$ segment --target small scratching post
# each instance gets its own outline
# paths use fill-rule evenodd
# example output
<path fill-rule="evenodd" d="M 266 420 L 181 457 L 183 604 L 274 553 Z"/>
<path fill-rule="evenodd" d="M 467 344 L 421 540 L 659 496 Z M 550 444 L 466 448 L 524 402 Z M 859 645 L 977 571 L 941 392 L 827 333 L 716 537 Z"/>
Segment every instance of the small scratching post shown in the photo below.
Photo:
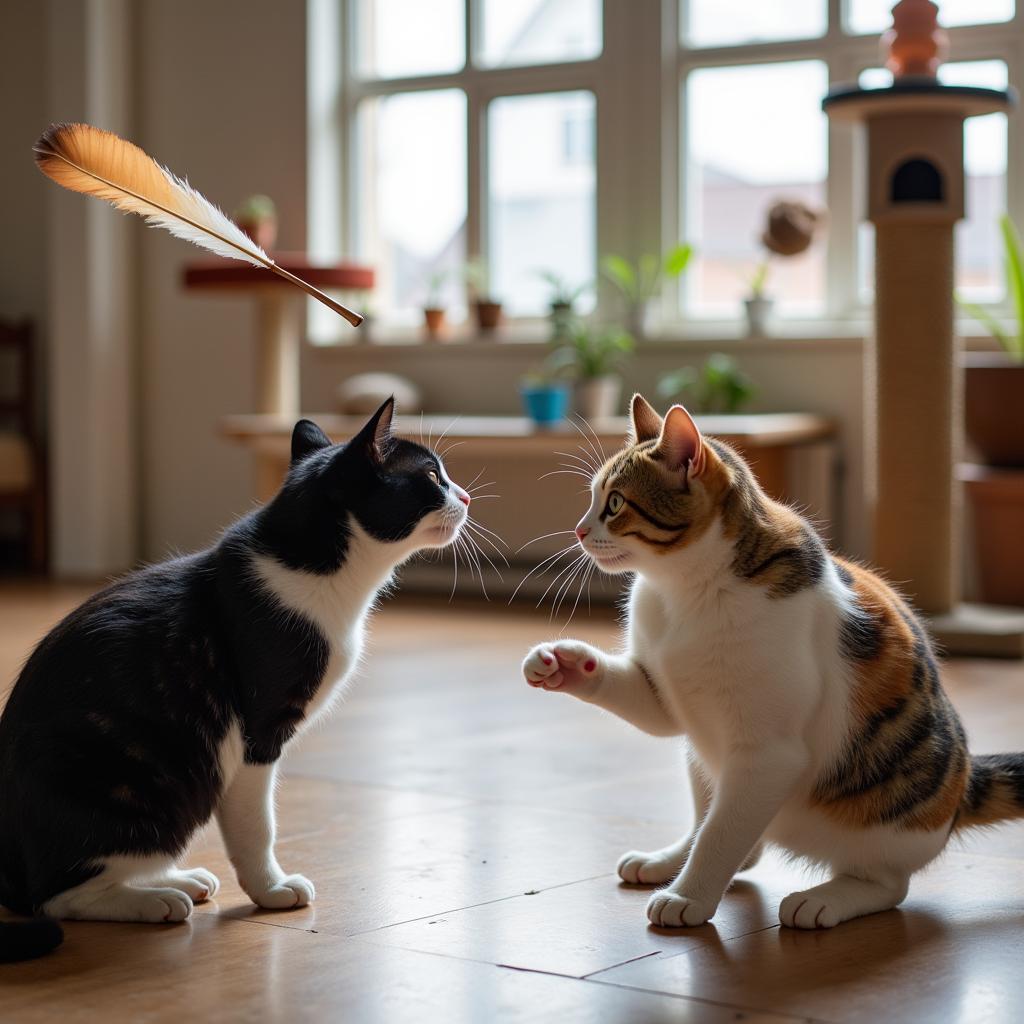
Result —
<path fill-rule="evenodd" d="M 893 10 L 894 26 L 885 36 L 895 83 L 887 88 L 838 87 L 830 91 L 822 106 L 833 120 L 864 124 L 867 146 L 867 217 L 875 225 L 875 324 L 867 361 L 868 391 L 874 404 L 866 416 L 869 439 L 868 496 L 873 532 L 873 561 L 926 612 L 946 649 L 967 653 L 1024 654 L 1024 618 L 975 610 L 961 614 L 959 572 L 959 497 L 954 485 L 954 463 L 958 448 L 961 420 L 959 347 L 953 334 L 954 226 L 964 215 L 963 125 L 966 118 L 1010 109 L 1016 102 L 1013 91 L 940 84 L 934 76 L 946 44 L 932 0 L 901 0 Z"/>

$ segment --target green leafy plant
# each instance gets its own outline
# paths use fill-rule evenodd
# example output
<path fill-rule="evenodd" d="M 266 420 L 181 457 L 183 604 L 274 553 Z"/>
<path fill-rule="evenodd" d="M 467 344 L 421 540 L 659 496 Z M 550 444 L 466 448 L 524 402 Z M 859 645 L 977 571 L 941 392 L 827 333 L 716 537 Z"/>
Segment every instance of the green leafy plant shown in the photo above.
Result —
<path fill-rule="evenodd" d="M 477 301 L 484 302 L 496 301 L 491 292 L 490 269 L 484 256 L 480 255 L 469 259 L 464 266 L 464 276 Z"/>
<path fill-rule="evenodd" d="M 590 282 L 584 282 L 574 286 L 570 284 L 568 280 L 556 272 L 550 270 L 542 269 L 537 271 L 537 275 L 550 286 L 549 304 L 553 307 L 572 308 L 582 295 L 590 288 Z"/>
<path fill-rule="evenodd" d="M 1024 253 L 1020 237 L 1015 226 L 1009 216 L 1003 215 L 999 221 L 1004 249 L 1007 290 L 1012 298 L 1016 322 L 1014 334 L 1009 333 L 997 319 L 984 307 L 955 296 L 958 304 L 985 327 L 1015 362 L 1024 363 Z"/>
<path fill-rule="evenodd" d="M 636 348 L 632 335 L 618 327 L 592 328 L 578 321 L 569 327 L 564 337 L 558 340 L 557 346 L 548 361 L 555 366 L 560 366 L 575 379 L 586 380 L 609 376 L 617 371 Z"/>
<path fill-rule="evenodd" d="M 660 396 L 670 401 L 684 400 L 687 407 L 698 413 L 721 413 L 730 414 L 738 412 L 749 402 L 756 392 L 750 378 L 739 369 L 734 359 L 722 353 L 715 353 L 710 356 L 699 370 L 694 367 L 684 367 L 663 377 L 657 389 Z"/>
<path fill-rule="evenodd" d="M 566 386 L 574 377 L 572 365 L 560 357 L 560 350 L 556 350 L 540 363 L 533 366 L 523 375 L 522 383 L 527 386 L 536 388 Z"/>
<path fill-rule="evenodd" d="M 670 249 L 663 257 L 650 253 L 643 254 L 635 264 L 621 256 L 614 254 L 606 255 L 600 264 L 603 275 L 616 286 L 630 305 L 635 306 L 653 297 L 665 278 L 676 278 L 684 272 L 693 255 L 693 246 L 687 243 L 681 243 Z"/>
<path fill-rule="evenodd" d="M 240 204 L 234 214 L 235 219 L 251 221 L 256 221 L 276 217 L 276 204 L 269 196 L 258 194 L 249 197 Z"/>
<path fill-rule="evenodd" d="M 438 309 L 443 308 L 444 302 L 442 290 L 449 276 L 449 271 L 445 269 L 433 271 L 427 278 L 425 304 L 425 309 Z"/>

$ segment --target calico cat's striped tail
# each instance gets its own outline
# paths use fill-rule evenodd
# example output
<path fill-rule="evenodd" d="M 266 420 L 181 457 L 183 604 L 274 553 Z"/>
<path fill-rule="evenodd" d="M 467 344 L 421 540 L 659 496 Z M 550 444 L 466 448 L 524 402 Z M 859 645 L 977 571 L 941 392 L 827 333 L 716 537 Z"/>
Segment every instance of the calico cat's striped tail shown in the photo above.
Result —
<path fill-rule="evenodd" d="M 1024 752 L 983 755 L 973 755 L 970 759 L 970 773 L 955 825 L 957 829 L 995 824 L 1007 820 L 1024 818 Z"/>
<path fill-rule="evenodd" d="M 31 959 L 44 955 L 60 945 L 64 938 L 63 931 L 58 923 L 50 918 L 41 917 L 22 921 L 0 921 L 0 964 Z"/>

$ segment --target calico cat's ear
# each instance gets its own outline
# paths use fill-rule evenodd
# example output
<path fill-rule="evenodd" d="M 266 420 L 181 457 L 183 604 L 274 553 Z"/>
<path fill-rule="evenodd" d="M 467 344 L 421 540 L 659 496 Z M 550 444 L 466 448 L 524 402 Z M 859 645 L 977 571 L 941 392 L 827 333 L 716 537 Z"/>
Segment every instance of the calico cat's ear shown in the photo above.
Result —
<path fill-rule="evenodd" d="M 394 408 L 394 396 L 388 398 L 370 418 L 352 442 L 353 446 L 360 448 L 374 461 L 381 461 L 386 451 L 388 443 L 391 437 L 391 427 Z"/>
<path fill-rule="evenodd" d="M 674 405 L 669 410 L 665 417 L 655 454 L 665 462 L 672 471 L 684 471 L 688 479 L 701 475 L 705 465 L 705 452 L 703 439 L 698 428 L 687 410 L 682 405 Z"/>
<path fill-rule="evenodd" d="M 303 419 L 297 422 L 293 430 L 291 445 L 291 465 L 295 465 L 313 452 L 331 446 L 331 441 L 318 425 L 309 420 Z"/>
<path fill-rule="evenodd" d="M 641 394 L 635 393 L 631 401 L 630 414 L 630 441 L 635 444 L 658 437 L 662 429 L 662 420 L 656 411 L 644 398 Z"/>

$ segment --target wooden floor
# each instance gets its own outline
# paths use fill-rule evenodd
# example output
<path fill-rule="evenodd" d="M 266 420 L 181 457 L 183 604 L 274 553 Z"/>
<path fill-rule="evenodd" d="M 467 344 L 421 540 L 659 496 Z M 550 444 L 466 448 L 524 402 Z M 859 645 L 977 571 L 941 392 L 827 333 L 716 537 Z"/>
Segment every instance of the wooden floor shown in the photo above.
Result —
<path fill-rule="evenodd" d="M 472 1022 L 704 1022 L 797 1020 L 911 1022 L 1024 1020 L 1024 827 L 1013 825 L 960 843 L 915 882 L 904 908 L 816 933 L 779 929 L 776 914 L 781 897 L 803 884 L 803 871 L 773 856 L 734 886 L 711 925 L 679 932 L 655 931 L 645 921 L 646 890 L 618 885 L 612 870 L 621 851 L 664 844 L 686 828 L 690 816 L 675 742 L 649 738 L 568 698 L 527 689 L 517 669 L 527 645 L 556 632 L 539 613 L 400 604 L 384 607 L 374 622 L 372 650 L 362 677 L 331 719 L 290 753 L 280 794 L 280 860 L 286 870 L 308 874 L 318 886 L 315 906 L 287 913 L 260 912 L 247 902 L 231 875 L 216 834 L 205 834 L 187 861 L 219 873 L 223 891 L 184 925 L 70 923 L 64 947 L 45 960 L 0 968 L 0 1018 L 4 1021 L 202 1021 Z M 1017 663 L 949 663 L 945 677 L 978 751 L 1024 748 L 1024 670 Z M 9 682 L 37 636 L 85 592 L 67 588 L 0 586 L 0 678 Z M 615 633 L 611 618 L 581 616 L 572 631 L 595 642 L 609 642 Z"/>

